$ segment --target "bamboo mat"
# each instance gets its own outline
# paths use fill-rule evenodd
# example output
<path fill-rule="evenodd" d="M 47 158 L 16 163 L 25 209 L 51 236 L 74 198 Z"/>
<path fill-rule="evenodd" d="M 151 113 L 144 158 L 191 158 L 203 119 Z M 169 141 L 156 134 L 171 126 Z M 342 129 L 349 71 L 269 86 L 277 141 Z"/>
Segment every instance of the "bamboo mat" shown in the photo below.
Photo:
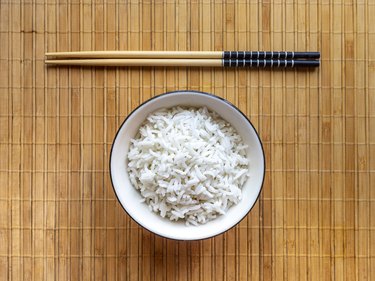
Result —
<path fill-rule="evenodd" d="M 0 280 L 276 280 L 375 280 L 375 16 L 375 3 L 369 0 L 347 1 L 199 1 L 102 1 L 50 0 L 22 1 L 0 0 L 0 11 Z M 234 229 L 212 239 L 195 242 L 175 242 L 158 237 L 141 228 L 123 212 L 112 191 L 108 170 L 110 146 L 117 129 L 129 112 L 142 102 L 155 95 L 178 89 L 190 89 L 210 92 L 227 99 L 238 106 L 251 120 L 259 132 L 266 152 L 267 172 L 261 198 L 249 215 Z M 116 50 L 317 50 L 322 52 L 322 66 L 316 71 L 286 71 L 183 68 L 94 68 L 44 67 L 45 51 L 94 50 Z"/>

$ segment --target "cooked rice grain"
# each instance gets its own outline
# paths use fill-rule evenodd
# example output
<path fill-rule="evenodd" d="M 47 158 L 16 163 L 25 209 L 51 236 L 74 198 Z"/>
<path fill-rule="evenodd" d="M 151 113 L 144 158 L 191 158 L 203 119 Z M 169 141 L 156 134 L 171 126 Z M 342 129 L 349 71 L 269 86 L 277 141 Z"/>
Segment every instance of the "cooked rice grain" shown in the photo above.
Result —
<path fill-rule="evenodd" d="M 175 107 L 167 109 L 162 109 L 150 114 L 140 128 L 136 138 L 132 139 L 128 155 L 128 172 L 132 184 L 141 194 L 149 208 L 160 215 L 174 221 L 185 220 L 186 224 L 199 225 L 214 219 L 219 215 L 224 215 L 231 206 L 238 203 L 241 199 L 242 193 L 241 189 L 248 177 L 248 161 L 246 155 L 246 147 L 234 128 L 214 112 L 210 111 L 205 107 L 201 108 L 185 107 Z"/>

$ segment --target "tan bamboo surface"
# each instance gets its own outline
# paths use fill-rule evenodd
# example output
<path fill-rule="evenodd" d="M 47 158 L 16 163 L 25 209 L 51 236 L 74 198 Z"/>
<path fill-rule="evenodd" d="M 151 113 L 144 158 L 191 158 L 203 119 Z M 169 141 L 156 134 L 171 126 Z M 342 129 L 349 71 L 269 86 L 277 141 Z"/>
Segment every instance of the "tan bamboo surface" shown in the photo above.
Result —
<path fill-rule="evenodd" d="M 325 1 L 196 1 L 88 1 L 0 0 L 0 280 L 224 280 L 375 280 L 375 2 L 370 0 Z M 227 99 L 238 106 L 251 120 L 259 132 L 265 148 L 267 167 L 265 183 L 260 199 L 249 215 L 235 228 L 212 239 L 194 242 L 178 242 L 158 237 L 141 228 L 126 215 L 116 200 L 110 181 L 108 167 L 111 143 L 118 127 L 131 110 L 152 96 L 178 89 L 190 89 L 210 92 Z M 45 67 L 45 52 L 76 51 L 80 50 L 179 50 L 184 51 L 267 50 L 322 51 L 321 68 L 309 71 L 248 69 L 139 67 L 98 68 L 90 67 Z"/>

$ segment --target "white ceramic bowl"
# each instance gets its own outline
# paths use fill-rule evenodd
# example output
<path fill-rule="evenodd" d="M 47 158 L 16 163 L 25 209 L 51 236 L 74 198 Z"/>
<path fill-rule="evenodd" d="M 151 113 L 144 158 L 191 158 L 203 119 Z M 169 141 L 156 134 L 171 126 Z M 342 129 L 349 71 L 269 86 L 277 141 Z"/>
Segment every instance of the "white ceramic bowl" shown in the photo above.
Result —
<path fill-rule="evenodd" d="M 265 175 L 265 160 L 263 148 L 259 137 L 252 124 L 240 110 L 224 99 L 206 93 L 191 91 L 178 91 L 159 95 L 145 102 L 135 109 L 124 121 L 116 134 L 112 147 L 110 159 L 110 172 L 113 188 L 120 203 L 126 212 L 139 224 L 155 234 L 172 239 L 183 240 L 195 240 L 209 238 L 227 231 L 241 221 L 249 212 L 255 203 L 260 193 Z M 147 115 L 158 109 L 171 107 L 176 105 L 204 106 L 217 113 L 224 119 L 233 125 L 248 146 L 247 154 L 250 162 L 249 166 L 250 174 L 249 178 L 243 187 L 243 197 L 239 204 L 232 206 L 227 213 L 205 224 L 197 226 L 186 226 L 184 222 L 173 222 L 150 211 L 146 203 L 140 203 L 141 195 L 132 185 L 129 179 L 127 169 L 127 155 L 131 139 L 135 136 L 142 122 L 146 119 Z"/>

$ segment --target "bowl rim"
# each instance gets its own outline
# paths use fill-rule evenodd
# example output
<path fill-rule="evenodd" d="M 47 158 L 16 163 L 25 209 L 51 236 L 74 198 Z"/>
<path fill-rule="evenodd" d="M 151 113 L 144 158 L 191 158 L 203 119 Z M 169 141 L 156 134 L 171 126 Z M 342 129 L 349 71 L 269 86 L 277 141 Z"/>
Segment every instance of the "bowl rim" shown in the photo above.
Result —
<path fill-rule="evenodd" d="M 246 218 L 258 201 L 263 189 L 265 179 L 266 169 L 266 159 L 263 144 L 260 137 L 258 132 L 252 123 L 246 115 L 236 106 L 224 98 L 215 95 L 210 93 L 200 91 L 192 90 L 176 90 L 174 91 L 169 91 L 152 97 L 148 99 L 140 104 L 129 113 L 119 127 L 112 142 L 110 153 L 109 162 L 109 172 L 112 188 L 115 194 L 117 200 L 120 205 L 127 215 L 135 222 L 140 226 L 150 232 L 160 237 L 172 240 L 179 241 L 199 241 L 203 240 L 210 239 L 223 234 L 230 230 L 239 224 Z M 142 107 L 148 103 L 152 101 L 161 97 L 178 93 L 190 93 L 203 95 L 220 100 L 230 106 L 243 116 L 253 129 L 257 137 L 262 151 L 263 161 L 263 172 L 261 185 L 257 196 L 254 203 L 245 215 L 237 222 L 229 228 L 221 232 L 214 235 L 208 237 L 189 239 L 181 239 L 173 238 L 156 233 L 143 224 L 139 222 L 130 215 L 125 208 L 121 202 L 119 198 L 115 187 L 114 186 L 112 175 L 112 156 L 115 142 L 122 128 L 126 122 L 130 117 L 132 115 Z"/>

